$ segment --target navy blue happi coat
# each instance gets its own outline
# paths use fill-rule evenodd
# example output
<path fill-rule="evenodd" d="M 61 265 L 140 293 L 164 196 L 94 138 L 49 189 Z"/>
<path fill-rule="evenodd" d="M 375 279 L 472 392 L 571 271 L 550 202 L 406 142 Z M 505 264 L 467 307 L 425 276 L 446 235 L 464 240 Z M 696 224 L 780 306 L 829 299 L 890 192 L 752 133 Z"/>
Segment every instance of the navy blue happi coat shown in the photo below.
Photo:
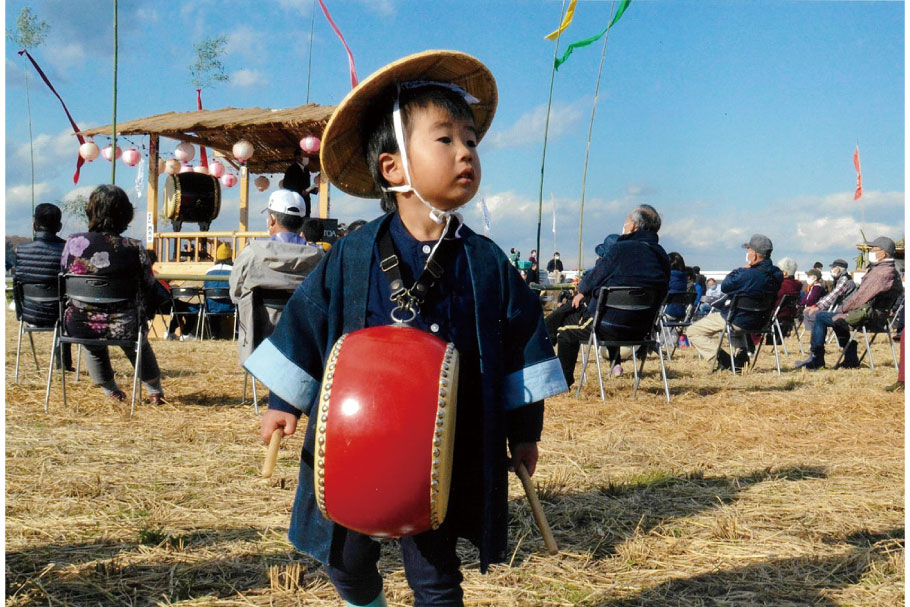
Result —
<path fill-rule="evenodd" d="M 545 329 L 540 303 L 496 244 L 461 225 L 441 280 L 435 285 L 414 325 L 455 343 L 461 359 L 453 484 L 448 516 L 458 534 L 471 540 L 480 549 L 481 569 L 506 558 L 508 515 L 507 505 L 508 471 L 507 442 L 538 441 L 542 422 L 543 399 L 566 391 L 566 383 Z M 316 504 L 313 477 L 315 416 L 310 416 L 318 396 L 326 360 L 336 340 L 344 334 L 370 326 L 391 324 L 388 285 L 378 266 L 377 235 L 389 229 L 407 281 L 420 272 L 431 244 L 418 242 L 405 231 L 397 214 L 388 214 L 340 240 L 293 294 L 274 333 L 244 362 L 245 368 L 270 389 L 282 407 L 309 417 L 301 456 L 300 477 L 288 535 L 296 548 L 327 564 L 337 526 L 323 517 Z"/>

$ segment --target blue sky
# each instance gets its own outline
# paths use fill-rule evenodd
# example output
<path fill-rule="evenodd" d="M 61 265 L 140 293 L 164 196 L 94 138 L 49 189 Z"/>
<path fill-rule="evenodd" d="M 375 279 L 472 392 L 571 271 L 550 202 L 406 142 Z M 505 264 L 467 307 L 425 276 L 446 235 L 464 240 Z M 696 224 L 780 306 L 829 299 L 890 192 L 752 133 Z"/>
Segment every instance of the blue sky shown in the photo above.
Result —
<path fill-rule="evenodd" d="M 739 245 L 755 232 L 766 233 L 775 242 L 775 258 L 791 256 L 806 270 L 813 261 L 855 256 L 862 206 L 854 200 L 853 148 L 859 142 L 863 169 L 866 236 L 903 237 L 905 144 L 904 53 L 905 18 L 903 2 L 764 2 L 635 0 L 610 34 L 593 130 L 585 202 L 583 245 L 584 265 L 592 264 L 594 246 L 606 235 L 620 230 L 626 213 L 638 203 L 651 203 L 663 214 L 662 243 L 704 269 L 728 269 L 745 261 Z M 524 259 L 535 245 L 543 127 L 554 44 L 542 38 L 559 23 L 561 1 L 473 1 L 325 0 L 353 52 L 361 79 L 395 58 L 430 48 L 452 48 L 475 55 L 488 65 L 498 80 L 501 105 L 482 147 L 483 177 L 480 193 L 491 212 L 491 236 L 505 249 L 519 247 Z M 312 0 L 155 2 L 120 0 L 118 120 L 124 121 L 163 112 L 196 109 L 188 67 L 194 60 L 193 44 L 207 37 L 226 35 L 229 50 L 222 60 L 232 81 L 202 92 L 205 107 L 291 107 L 305 103 Z M 7 1 L 5 26 L 10 29 L 26 4 L 52 27 L 47 41 L 32 53 L 55 84 L 81 128 L 111 123 L 112 3 L 93 0 Z M 601 45 L 577 51 L 556 75 L 544 187 L 542 258 L 549 258 L 554 247 L 552 208 L 556 201 L 556 247 L 571 266 L 577 259 L 582 170 Z M 85 167 L 78 187 L 71 180 L 78 146 L 58 102 L 35 77 L 30 78 L 38 202 L 63 200 L 110 179 L 110 165 L 101 158 Z M 6 234 L 29 233 L 30 190 L 23 62 L 6 42 Z M 315 16 L 310 102 L 336 104 L 350 88 L 345 51 L 321 14 Z M 598 33 L 609 20 L 611 1 L 581 1 L 560 45 Z M 379 215 L 377 201 L 354 199 L 333 190 L 331 215 L 345 221 Z M 225 204 L 212 229 L 236 228 L 237 187 L 224 191 Z M 136 169 L 118 164 L 117 181 L 143 210 L 146 196 L 135 198 Z M 467 224 L 483 231 L 478 203 L 465 207 Z M 268 194 L 251 190 L 252 207 L 264 206 Z M 163 140 L 165 156 L 177 144 Z M 139 147 L 148 141 L 130 136 Z"/>

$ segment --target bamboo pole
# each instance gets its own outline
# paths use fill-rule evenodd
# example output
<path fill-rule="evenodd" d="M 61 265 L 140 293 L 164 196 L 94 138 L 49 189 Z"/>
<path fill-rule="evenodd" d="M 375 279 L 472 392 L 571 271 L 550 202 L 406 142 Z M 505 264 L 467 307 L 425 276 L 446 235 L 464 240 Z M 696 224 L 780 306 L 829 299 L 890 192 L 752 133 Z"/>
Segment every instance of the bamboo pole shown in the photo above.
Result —
<path fill-rule="evenodd" d="M 30 107 L 29 76 L 28 69 L 24 70 L 27 105 L 28 124 L 30 144 L 31 178 L 31 216 L 34 217 L 35 205 L 35 180 L 34 157 L 33 134 Z M 32 236 L 35 237 L 34 224 L 33 222 Z"/>
<path fill-rule="evenodd" d="M 551 78 L 549 88 L 548 101 L 545 122 L 544 138 L 540 176 L 538 217 L 536 247 L 538 258 L 542 258 L 542 253 L 540 244 L 540 240 L 542 217 L 542 206 L 546 153 L 549 121 L 555 77 L 555 64 L 558 52 L 559 42 L 561 35 L 560 31 L 554 44 L 554 50 L 553 61 L 551 65 Z M 561 27 L 565 6 L 566 0 L 563 0 L 560 15 L 559 27 Z"/>
<path fill-rule="evenodd" d="M 114 13 L 113 30 L 114 47 L 113 66 L 113 105 L 112 128 L 112 146 L 111 150 L 112 156 L 111 165 L 112 163 L 111 185 L 116 184 L 116 149 L 117 133 L 116 128 L 117 106 L 117 74 L 118 52 L 118 0 L 113 0 Z"/>
<path fill-rule="evenodd" d="M 583 224 L 587 169 L 588 169 L 590 148 L 596 107 L 599 93 L 599 87 L 601 79 L 607 44 L 609 36 L 609 26 L 604 36 L 602 54 L 597 77 L 586 146 L 586 150 L 583 173 L 579 221 L 578 265 L 579 270 L 583 270 Z M 610 12 L 610 17 L 608 23 L 611 23 L 615 6 L 615 0 L 612 1 Z"/>
<path fill-rule="evenodd" d="M 312 58 L 313 39 L 315 18 L 316 0 L 313 0 L 313 3 L 311 19 L 311 28 L 309 45 L 308 64 L 306 98 L 306 103 L 309 103 L 310 89 Z"/>

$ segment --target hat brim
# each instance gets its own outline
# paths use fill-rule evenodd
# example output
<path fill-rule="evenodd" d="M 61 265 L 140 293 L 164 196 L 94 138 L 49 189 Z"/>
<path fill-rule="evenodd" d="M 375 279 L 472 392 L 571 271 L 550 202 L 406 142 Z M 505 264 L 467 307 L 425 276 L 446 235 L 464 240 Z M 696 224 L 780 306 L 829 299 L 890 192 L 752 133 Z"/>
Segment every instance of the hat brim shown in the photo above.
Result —
<path fill-rule="evenodd" d="M 461 52 L 446 50 L 428 50 L 398 60 L 383 67 L 358 84 L 336 108 L 324 130 L 320 153 L 321 173 L 341 191 L 356 197 L 377 198 L 382 195 L 368 167 L 364 150 L 362 129 L 365 116 L 377 98 L 389 94 L 395 84 L 418 80 L 448 82 L 459 86 L 481 101 L 471 106 L 479 142 L 490 127 L 498 102 L 496 82 L 488 68 L 476 58 Z"/>

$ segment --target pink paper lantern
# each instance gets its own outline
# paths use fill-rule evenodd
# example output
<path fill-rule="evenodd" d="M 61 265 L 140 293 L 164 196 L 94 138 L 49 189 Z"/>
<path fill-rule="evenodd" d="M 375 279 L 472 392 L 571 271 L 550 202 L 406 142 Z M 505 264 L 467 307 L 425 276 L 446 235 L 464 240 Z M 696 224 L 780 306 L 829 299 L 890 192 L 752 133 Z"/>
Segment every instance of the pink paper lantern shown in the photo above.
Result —
<path fill-rule="evenodd" d="M 165 172 L 170 175 L 178 174 L 181 171 L 182 165 L 179 160 L 173 159 L 168 159 L 165 164 Z"/>
<path fill-rule="evenodd" d="M 87 141 L 80 146 L 79 150 L 79 154 L 85 161 L 90 162 L 97 158 L 100 152 L 99 147 L 92 141 Z"/>
<path fill-rule="evenodd" d="M 121 158 L 124 163 L 131 167 L 139 163 L 141 159 L 141 155 L 136 149 L 131 148 L 124 151 Z"/>
<path fill-rule="evenodd" d="M 194 167 L 193 166 L 193 171 L 197 173 L 205 174 L 209 174 L 209 168 L 203 165 L 200 164 Z"/>
<path fill-rule="evenodd" d="M 233 145 L 232 151 L 235 158 L 241 162 L 245 162 L 252 157 L 254 150 L 252 144 L 246 140 L 241 140 Z"/>
<path fill-rule="evenodd" d="M 221 182 L 225 187 L 230 188 L 234 186 L 237 182 L 237 178 L 231 174 L 224 174 L 220 179 Z"/>
<path fill-rule="evenodd" d="M 186 173 L 193 172 L 193 168 L 191 165 L 185 164 L 181 166 L 179 173 Z"/>
<path fill-rule="evenodd" d="M 216 178 L 220 178 L 224 174 L 225 168 L 220 162 L 216 160 L 209 161 L 209 174 Z"/>
<path fill-rule="evenodd" d="M 187 142 L 182 142 L 175 148 L 174 157 L 183 162 L 188 162 L 192 161 L 195 155 L 195 149 L 193 145 Z"/>
<path fill-rule="evenodd" d="M 302 138 L 299 143 L 300 146 L 303 151 L 308 154 L 315 154 L 319 151 L 321 143 L 319 138 L 311 135 L 309 135 Z"/>
<path fill-rule="evenodd" d="M 119 159 L 123 153 L 121 149 L 118 145 L 114 151 L 111 145 L 108 145 L 101 149 L 101 154 L 106 160 L 111 161 L 115 159 Z"/>
<path fill-rule="evenodd" d="M 268 178 L 261 175 L 255 179 L 254 184 L 258 191 L 262 192 L 268 189 L 270 182 Z"/>

